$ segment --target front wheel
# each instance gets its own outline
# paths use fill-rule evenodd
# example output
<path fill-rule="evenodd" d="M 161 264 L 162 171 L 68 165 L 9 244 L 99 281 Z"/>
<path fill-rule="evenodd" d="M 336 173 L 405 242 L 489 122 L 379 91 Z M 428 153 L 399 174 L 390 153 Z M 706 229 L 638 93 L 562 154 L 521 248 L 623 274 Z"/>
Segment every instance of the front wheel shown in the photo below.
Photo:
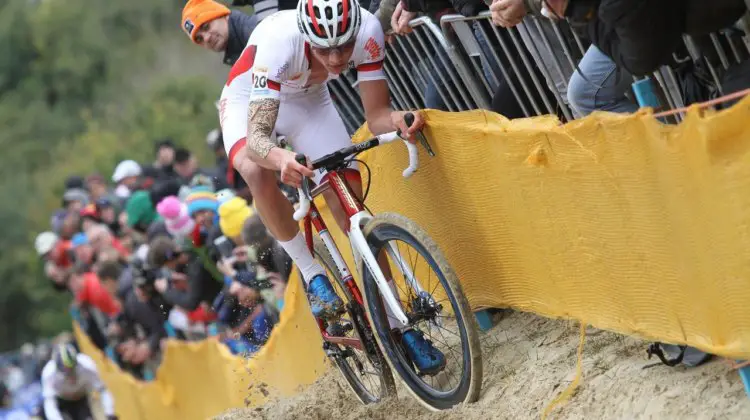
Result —
<path fill-rule="evenodd" d="M 394 281 L 398 299 L 410 323 L 404 327 L 390 321 L 374 276 L 364 266 L 362 270 L 366 302 L 375 335 L 392 370 L 397 373 L 413 396 L 426 407 L 433 410 L 444 410 L 464 402 L 468 403 L 476 401 L 480 395 L 482 376 L 482 358 L 476 322 L 456 275 L 434 241 L 414 222 L 403 216 L 391 213 L 383 213 L 375 216 L 364 228 L 365 237 L 372 253 L 377 256 L 386 277 Z M 425 374 L 419 371 L 407 355 L 401 335 L 408 330 L 416 330 L 445 356 L 445 365 L 438 373 Z"/>

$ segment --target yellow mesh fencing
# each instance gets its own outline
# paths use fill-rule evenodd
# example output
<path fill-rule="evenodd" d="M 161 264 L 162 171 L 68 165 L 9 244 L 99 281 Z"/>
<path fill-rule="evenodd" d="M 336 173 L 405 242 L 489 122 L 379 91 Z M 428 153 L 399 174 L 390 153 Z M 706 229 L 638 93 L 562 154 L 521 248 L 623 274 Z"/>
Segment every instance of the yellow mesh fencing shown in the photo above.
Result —
<path fill-rule="evenodd" d="M 549 317 L 575 318 L 600 328 L 668 342 L 688 344 L 726 357 L 750 359 L 750 260 L 750 101 L 749 97 L 731 109 L 720 113 L 704 113 L 693 107 L 679 126 L 662 125 L 647 110 L 631 115 L 599 113 L 561 126 L 552 116 L 510 121 L 499 115 L 482 111 L 457 113 L 427 112 L 427 135 L 438 157 L 431 158 L 421 149 L 419 171 L 409 180 L 400 176 L 408 161 L 404 146 L 391 144 L 363 154 L 373 173 L 368 205 L 375 212 L 394 211 L 413 219 L 434 238 L 455 269 L 474 308 L 507 306 Z M 212 340 L 200 343 L 170 343 L 155 383 L 138 384 L 101 357 L 95 357 L 106 381 L 115 394 L 122 418 L 198 419 L 244 403 L 248 386 L 265 383 L 272 396 L 292 394 L 299 386 L 311 383 L 326 367 L 318 333 L 296 278 L 287 294 L 287 305 L 267 347 L 251 362 L 245 363 Z M 352 260 L 343 236 L 326 217 L 336 240 L 350 265 Z M 266 398 L 255 392 L 249 402 L 254 404 Z M 369 135 L 364 128 L 356 135 L 360 141 Z"/>
<path fill-rule="evenodd" d="M 285 296 L 285 307 L 280 320 L 267 344 L 251 360 L 232 355 L 224 345 L 213 339 L 190 343 L 170 340 L 154 381 L 146 382 L 138 381 L 120 369 L 93 345 L 76 325 L 75 332 L 82 351 L 93 357 L 104 381 L 114 397 L 117 413 L 121 419 L 136 420 L 185 420 L 210 418 L 231 408 L 260 404 L 268 399 L 293 395 L 303 386 L 314 382 L 328 367 L 321 345 L 321 339 L 298 279 L 294 274 Z"/>

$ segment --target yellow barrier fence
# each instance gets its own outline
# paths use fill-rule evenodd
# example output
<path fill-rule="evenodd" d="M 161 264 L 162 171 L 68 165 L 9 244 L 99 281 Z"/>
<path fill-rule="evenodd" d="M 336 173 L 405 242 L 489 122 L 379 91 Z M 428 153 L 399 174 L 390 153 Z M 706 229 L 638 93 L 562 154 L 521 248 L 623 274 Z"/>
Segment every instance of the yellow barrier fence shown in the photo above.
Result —
<path fill-rule="evenodd" d="M 321 345 L 321 340 L 296 273 L 290 281 L 285 297 L 285 307 L 280 321 L 266 345 L 250 361 L 232 355 L 226 347 L 213 339 L 189 343 L 170 340 L 154 381 L 142 382 L 123 372 L 93 345 L 79 328 L 75 327 L 76 336 L 84 352 L 94 358 L 103 379 L 114 396 L 119 417 L 128 420 L 173 419 L 185 420 L 209 418 L 231 408 L 259 404 L 271 398 L 293 395 L 303 386 L 314 382 L 328 367 Z"/>
<path fill-rule="evenodd" d="M 372 169 L 373 180 L 368 205 L 374 212 L 396 211 L 414 220 L 436 240 L 459 276 L 474 308 L 506 306 L 551 317 L 575 318 L 601 328 L 668 342 L 685 343 L 727 357 L 750 359 L 750 264 L 747 257 L 750 241 L 750 105 L 749 98 L 727 111 L 705 115 L 693 108 L 679 127 L 660 124 L 647 110 L 633 115 L 597 114 L 560 126 L 555 118 L 545 117 L 510 121 L 497 114 L 480 111 L 457 113 L 427 112 L 427 134 L 438 157 L 430 158 L 421 150 L 419 171 L 407 181 L 400 174 L 407 161 L 405 149 L 394 144 L 367 152 L 364 157 Z M 287 305 L 267 347 L 247 365 L 212 340 L 201 343 L 170 343 L 155 383 L 136 383 L 100 356 L 96 359 L 117 399 L 118 410 L 130 410 L 123 418 L 201 418 L 244 403 L 248 385 L 263 382 L 278 395 L 293 393 L 298 386 L 311 383 L 325 368 L 319 337 L 296 279 L 287 294 Z M 344 245 L 345 236 L 333 229 L 338 244 Z M 250 404 L 264 400 L 255 393 Z M 360 130 L 359 139 L 368 137 L 366 130 Z"/>

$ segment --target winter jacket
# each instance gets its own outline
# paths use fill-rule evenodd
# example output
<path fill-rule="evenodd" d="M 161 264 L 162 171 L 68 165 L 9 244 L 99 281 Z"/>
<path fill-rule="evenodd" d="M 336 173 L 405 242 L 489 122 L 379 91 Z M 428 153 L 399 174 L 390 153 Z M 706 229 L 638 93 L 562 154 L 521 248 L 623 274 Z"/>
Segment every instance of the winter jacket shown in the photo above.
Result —
<path fill-rule="evenodd" d="M 744 0 L 716 0 L 709 2 L 702 0 L 572 0 L 564 14 L 575 23 L 585 23 L 586 34 L 595 45 L 613 60 L 620 67 L 637 76 L 649 74 L 662 65 L 670 63 L 672 54 L 681 46 L 683 34 L 700 35 L 719 30 L 731 25 L 740 18 L 746 9 Z M 538 14 L 543 0 L 527 0 L 527 9 Z"/>
<path fill-rule="evenodd" d="M 233 10 L 229 16 L 229 36 L 223 62 L 228 65 L 233 65 L 239 57 L 246 46 L 250 35 L 255 28 L 259 24 L 259 19 L 254 15 L 249 16 L 239 11 Z"/>

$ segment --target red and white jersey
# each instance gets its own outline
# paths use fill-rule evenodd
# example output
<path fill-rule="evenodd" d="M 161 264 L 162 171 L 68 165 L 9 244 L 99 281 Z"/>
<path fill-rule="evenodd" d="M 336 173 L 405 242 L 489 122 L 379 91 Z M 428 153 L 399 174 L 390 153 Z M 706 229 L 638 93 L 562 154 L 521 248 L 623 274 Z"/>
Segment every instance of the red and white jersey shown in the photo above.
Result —
<path fill-rule="evenodd" d="M 309 90 L 314 89 L 321 85 L 308 85 L 311 69 L 310 47 L 297 27 L 296 10 L 284 10 L 276 13 L 264 19 L 251 34 L 246 47 L 230 72 L 220 100 L 220 117 L 225 145 L 228 155 L 234 144 L 247 136 L 248 105 L 251 100 L 266 98 L 280 99 L 282 105 L 296 96 L 302 96 Z M 350 67 L 356 69 L 358 82 L 385 79 L 383 64 L 385 55 L 384 34 L 378 19 L 366 10 L 361 9 L 361 22 L 350 61 Z M 328 81 L 339 76 L 330 74 Z"/>

